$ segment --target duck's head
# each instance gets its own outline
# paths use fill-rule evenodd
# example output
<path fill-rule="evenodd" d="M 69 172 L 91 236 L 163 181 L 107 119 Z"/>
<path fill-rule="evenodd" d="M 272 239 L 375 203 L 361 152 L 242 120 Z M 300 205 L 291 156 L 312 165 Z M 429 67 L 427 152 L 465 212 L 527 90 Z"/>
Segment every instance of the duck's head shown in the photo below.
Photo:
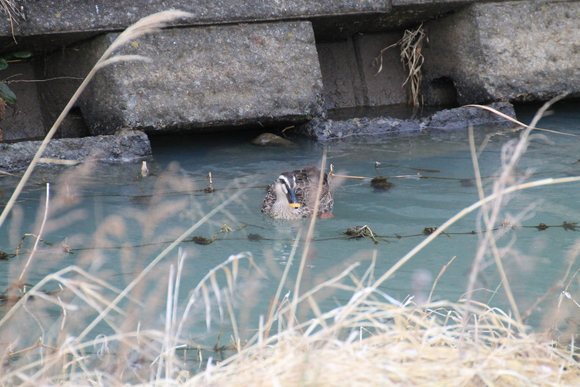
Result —
<path fill-rule="evenodd" d="M 278 200 L 283 200 L 284 197 L 292 208 L 300 208 L 301 206 L 297 199 L 296 194 L 296 179 L 295 175 L 289 172 L 287 172 L 280 175 L 276 182 L 276 189 Z"/>

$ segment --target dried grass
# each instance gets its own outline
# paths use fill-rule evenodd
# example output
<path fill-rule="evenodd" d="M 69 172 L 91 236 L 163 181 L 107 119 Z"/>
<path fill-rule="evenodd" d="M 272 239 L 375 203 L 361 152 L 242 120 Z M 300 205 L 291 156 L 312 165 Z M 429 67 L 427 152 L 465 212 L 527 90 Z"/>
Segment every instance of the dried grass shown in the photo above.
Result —
<path fill-rule="evenodd" d="M 470 385 L 522 386 L 543 385 L 577 385 L 580 381 L 580 375 L 577 364 L 571 353 L 548 341 L 542 342 L 532 335 L 518 333 L 517 323 L 501 311 L 479 304 L 467 322 L 462 321 L 465 310 L 462 304 L 435 303 L 426 308 L 393 306 L 381 301 L 365 302 L 357 308 L 338 308 L 300 327 L 300 331 L 285 330 L 261 345 L 255 345 L 221 364 L 190 380 L 186 386 L 260 385 L 267 386 L 305 385 L 330 386 L 447 385 L 451 386 Z M 471 328 L 469 332 L 462 330 L 466 322 Z"/>
<path fill-rule="evenodd" d="M 426 36 L 422 23 L 414 30 L 405 30 L 403 37 L 397 42 L 381 50 L 379 56 L 373 59 L 373 63 L 379 66 L 376 74 L 380 73 L 383 68 L 383 56 L 384 52 L 396 46 L 400 46 L 400 58 L 403 65 L 407 71 L 408 75 L 402 86 L 409 83 L 409 103 L 413 106 L 417 107 L 421 104 L 420 97 L 420 89 L 422 78 L 422 72 L 421 70 L 424 60 L 422 53 L 423 42 Z"/>

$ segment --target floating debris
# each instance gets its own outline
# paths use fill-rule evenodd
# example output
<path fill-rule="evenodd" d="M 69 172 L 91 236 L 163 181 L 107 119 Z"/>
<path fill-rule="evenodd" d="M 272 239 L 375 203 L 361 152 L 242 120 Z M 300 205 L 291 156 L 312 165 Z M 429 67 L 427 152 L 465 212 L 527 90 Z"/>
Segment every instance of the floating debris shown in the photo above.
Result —
<path fill-rule="evenodd" d="M 248 240 L 249 240 L 253 242 L 258 242 L 263 240 L 264 238 L 262 235 L 253 233 L 251 233 L 247 235 Z"/>
<path fill-rule="evenodd" d="M 386 192 L 390 190 L 394 185 L 393 183 L 388 181 L 389 180 L 385 177 L 381 176 L 380 177 L 376 177 L 372 179 L 370 183 L 371 187 L 375 189 L 377 191 L 382 191 Z"/>
<path fill-rule="evenodd" d="M 347 229 L 343 234 L 347 235 L 348 239 L 357 239 L 367 237 L 371 238 L 373 240 L 374 244 L 378 244 L 379 242 L 375 237 L 375 233 L 366 225 L 364 226 L 357 226 L 350 228 Z"/>
<path fill-rule="evenodd" d="M 9 286 L 6 290 L 0 293 L 0 305 L 12 306 L 22 298 L 22 296 L 26 294 L 27 288 L 33 287 L 33 284 L 25 283 L 21 281 L 17 281 Z"/>
<path fill-rule="evenodd" d="M 499 227 L 502 229 L 515 229 L 515 227 L 511 222 L 506 219 L 504 219 L 500 225 Z"/>
<path fill-rule="evenodd" d="M 141 177 L 145 178 L 145 177 L 149 176 L 150 172 L 148 168 L 147 163 L 148 162 L 144 161 L 143 160 L 140 172 Z"/>
<path fill-rule="evenodd" d="M 72 248 L 64 241 L 62 243 L 61 241 L 61 246 L 64 252 L 69 254 L 73 254 Z"/>
<path fill-rule="evenodd" d="M 216 234 L 211 238 L 206 238 L 202 236 L 193 236 L 190 241 L 200 245 L 208 245 L 214 242 L 219 234 L 226 232 L 227 233 L 243 230 L 247 225 L 247 224 L 238 229 L 233 229 L 225 224 L 224 224 Z"/>
<path fill-rule="evenodd" d="M 49 246 L 53 246 L 53 244 L 42 239 L 34 234 L 28 233 L 27 233 L 23 235 L 17 248 L 16 247 L 15 255 L 19 255 L 19 252 L 22 248 L 27 237 L 32 237 L 36 238 L 41 242 Z"/>
<path fill-rule="evenodd" d="M 211 244 L 214 240 L 212 237 L 212 239 L 206 238 L 202 236 L 194 236 L 190 239 L 195 243 L 201 245 L 207 245 Z"/>
<path fill-rule="evenodd" d="M 429 235 L 433 234 L 437 229 L 437 227 L 427 227 L 423 229 L 423 234 L 428 236 Z"/>
<path fill-rule="evenodd" d="M 460 179 L 460 185 L 463 187 L 473 187 L 475 184 L 473 179 Z"/>
<path fill-rule="evenodd" d="M 209 183 L 208 187 L 204 189 L 204 192 L 207 193 L 212 193 L 215 191 L 213 187 L 213 184 L 212 175 L 210 171 L 206 177 L 206 181 L 207 180 L 209 179 Z"/>
<path fill-rule="evenodd" d="M 567 230 L 576 231 L 578 227 L 576 222 L 567 222 L 565 220 L 561 226 L 562 227 L 567 231 Z"/>
<path fill-rule="evenodd" d="M 292 147 L 297 146 L 293 142 L 276 135 L 272 133 L 263 133 L 250 142 L 251 144 L 264 147 L 268 146 L 271 147 Z M 292 128 L 293 127 L 289 127 L 284 129 L 285 130 Z"/>
<path fill-rule="evenodd" d="M 545 223 L 541 223 L 537 226 L 535 226 L 539 231 L 543 231 L 549 228 L 550 227 L 545 224 Z"/>

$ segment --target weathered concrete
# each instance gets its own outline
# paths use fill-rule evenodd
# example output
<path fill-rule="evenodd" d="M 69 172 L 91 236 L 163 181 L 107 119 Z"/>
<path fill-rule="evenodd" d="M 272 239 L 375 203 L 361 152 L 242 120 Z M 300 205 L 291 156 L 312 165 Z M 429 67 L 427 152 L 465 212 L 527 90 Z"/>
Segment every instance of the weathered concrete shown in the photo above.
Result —
<path fill-rule="evenodd" d="M 22 17 L 18 17 L 13 25 L 5 18 L 0 19 L 0 53 L 26 49 L 37 51 L 53 50 L 102 33 L 123 30 L 141 18 L 160 11 L 174 9 L 192 13 L 192 18 L 174 22 L 180 26 L 194 26 L 291 20 L 307 20 L 312 21 L 318 40 L 345 39 L 358 32 L 373 32 L 406 28 L 429 18 L 436 17 L 458 9 L 462 6 L 483 0 L 367 0 L 363 1 L 341 0 L 282 0 L 278 1 L 258 0 L 240 0 L 224 2 L 217 2 L 210 0 L 150 0 L 146 1 L 120 0 L 113 2 L 109 0 L 93 0 L 89 2 L 74 0 L 38 0 L 22 2 Z M 12 38 L 14 32 L 18 45 Z"/>
<path fill-rule="evenodd" d="M 325 103 L 325 107 L 329 109 L 345 107 L 363 106 L 365 99 L 365 92 L 363 87 L 363 83 L 356 59 L 353 38 L 336 42 L 326 42 L 317 44 L 317 48 L 319 57 L 324 88 Z"/>
<path fill-rule="evenodd" d="M 110 162 L 125 162 L 150 158 L 152 154 L 149 138 L 143 133 L 136 131 L 128 131 L 117 135 L 88 137 L 76 139 L 58 139 L 50 141 L 42 156 L 44 158 L 84 162 L 88 160 Z M 26 168 L 32 160 L 40 145 L 41 141 L 28 141 L 12 144 L 0 143 L 0 171 L 14 171 Z"/>
<path fill-rule="evenodd" d="M 422 120 L 426 129 L 431 130 L 454 130 L 465 129 L 469 126 L 490 125 L 505 127 L 510 127 L 514 126 L 513 122 L 505 119 L 498 115 L 487 110 L 475 107 L 461 107 L 459 108 L 442 110 Z M 510 117 L 515 119 L 516 117 L 513 105 L 508 102 L 494 102 L 488 106 Z"/>
<path fill-rule="evenodd" d="M 140 62 L 120 63 L 101 69 L 82 96 L 79 104 L 92 134 L 110 134 L 121 128 L 133 128 L 153 133 L 157 131 L 176 131 L 250 124 L 280 122 L 300 123 L 325 114 L 322 101 L 322 83 L 312 28 L 308 22 L 290 22 L 286 23 L 222 26 L 163 30 L 159 33 L 143 37 L 121 51 L 125 54 L 141 55 L 151 59 L 150 63 Z M 50 76 L 73 75 L 84 76 L 115 38 L 116 34 L 107 34 L 75 47 L 65 54 L 57 53 L 47 61 L 46 71 Z M 77 84 L 64 79 L 63 84 L 71 85 L 70 96 Z"/>
<path fill-rule="evenodd" d="M 44 128 L 36 121 L 26 123 L 35 132 L 48 129 L 74 90 L 111 40 L 111 35 L 61 50 L 62 46 L 108 31 L 120 31 L 147 14 L 173 8 L 191 12 L 194 17 L 175 21 L 174 26 L 185 27 L 146 37 L 123 49 L 123 53 L 148 55 L 153 63 L 119 64 L 102 72 L 82 98 L 80 106 L 93 134 L 108 133 L 122 127 L 141 128 L 151 133 L 179 130 L 218 130 L 230 125 L 271 125 L 301 122 L 324 114 L 324 108 L 337 108 L 397 104 L 407 100 L 407 90 L 401 86 L 406 76 L 396 47 L 384 53 L 383 71 L 377 75 L 373 60 L 383 48 L 397 41 L 404 29 L 424 23 L 429 37 L 424 46 L 424 90 L 427 104 L 458 104 L 501 100 L 524 101 L 548 98 L 567 89 L 580 96 L 580 74 L 576 64 L 580 58 L 579 1 L 386 0 L 260 1 L 236 0 L 229 2 L 166 0 L 131 1 L 127 0 L 79 2 L 74 0 L 37 0 L 23 4 L 26 18 L 15 25 L 16 46 L 9 22 L 0 19 L 0 53 L 30 48 L 37 53 L 53 50 L 43 58 L 35 58 L 37 78 L 47 81 L 36 85 L 40 97 L 31 96 L 29 101 L 40 100 Z M 82 136 L 88 132 L 76 108 L 76 119 L 69 119 L 61 129 L 60 136 Z M 22 138 L 20 124 L 3 120 L 0 126 L 6 138 Z M 297 28 L 284 36 L 292 22 Z M 317 42 L 318 56 L 314 54 L 314 37 Z M 29 115 L 30 120 L 39 118 L 37 113 Z M 242 22 L 252 24 L 230 25 Z"/>
<path fill-rule="evenodd" d="M 0 79 L 7 79 L 6 82 L 17 97 L 16 103 L 7 105 L 5 111 L 5 116 L 4 120 L 0 120 L 0 142 L 5 141 L 14 141 L 44 137 L 45 133 L 41 118 L 41 112 L 36 83 L 23 81 L 23 79 L 34 79 L 34 75 L 33 66 L 29 63 L 11 63 L 6 70 L 2 70 Z"/>
<path fill-rule="evenodd" d="M 378 58 L 381 50 L 399 41 L 403 35 L 399 32 L 393 33 L 371 34 L 363 34 L 355 35 L 355 45 L 359 66 L 359 70 L 362 74 L 363 82 L 366 93 L 365 106 L 374 106 L 399 104 L 407 102 L 407 86 L 403 86 L 407 76 L 401 63 L 400 58 L 400 50 L 398 46 L 383 52 L 382 59 L 382 71 L 378 73 L 379 67 Z"/>
<path fill-rule="evenodd" d="M 437 82 L 442 82 L 448 86 L 455 85 L 458 104 L 503 100 L 520 101 L 546 100 L 565 91 L 571 91 L 573 95 L 580 95 L 580 2 L 518 1 L 472 5 L 452 15 L 429 22 L 427 27 L 429 43 L 422 49 L 425 57 L 424 72 L 427 103 L 441 102 L 437 95 Z"/>
<path fill-rule="evenodd" d="M 383 70 L 378 74 L 379 66 L 375 61 L 382 49 L 400 40 L 403 35 L 399 32 L 387 32 L 389 33 L 358 34 L 349 39 L 335 42 L 325 42 L 317 44 L 324 87 L 325 105 L 326 109 L 345 108 L 360 106 L 375 106 L 405 103 L 407 99 L 407 89 L 402 86 L 406 79 L 406 75 L 400 61 L 400 50 L 396 47 L 383 53 Z"/>
<path fill-rule="evenodd" d="M 175 21 L 174 25 L 191 26 L 288 20 L 289 19 L 308 19 L 320 17 L 338 17 L 350 15 L 363 15 L 371 13 L 387 13 L 391 10 L 390 0 L 371 0 L 361 1 L 327 0 L 310 1 L 306 0 L 283 0 L 279 1 L 259 0 L 240 0 L 224 2 L 218 2 L 210 0 L 195 0 L 191 1 L 175 0 L 153 0 L 143 1 L 121 0 L 113 2 L 109 0 L 93 0 L 89 2 L 73 0 L 39 0 L 25 4 L 24 11 L 26 18 L 14 26 L 16 36 L 29 36 L 82 31 L 105 32 L 124 29 L 141 18 L 154 13 L 172 9 L 190 12 L 193 16 L 186 20 Z M 12 28 L 6 20 L 0 22 L 0 31 L 2 36 L 12 36 Z"/>
<path fill-rule="evenodd" d="M 470 126 L 491 125 L 499 127 L 510 127 L 515 126 L 512 122 L 486 110 L 473 107 L 461 107 L 453 109 L 444 110 L 423 119 L 411 119 L 405 120 L 388 117 L 360 118 L 338 121 L 327 119 L 315 119 L 306 124 L 299 126 L 294 133 L 320 141 L 342 140 L 349 137 L 355 136 L 376 135 L 407 136 L 421 133 L 422 131 L 451 130 L 465 129 Z M 500 102 L 489 105 L 493 108 L 515 119 L 515 112 L 512 105 L 506 102 Z"/>

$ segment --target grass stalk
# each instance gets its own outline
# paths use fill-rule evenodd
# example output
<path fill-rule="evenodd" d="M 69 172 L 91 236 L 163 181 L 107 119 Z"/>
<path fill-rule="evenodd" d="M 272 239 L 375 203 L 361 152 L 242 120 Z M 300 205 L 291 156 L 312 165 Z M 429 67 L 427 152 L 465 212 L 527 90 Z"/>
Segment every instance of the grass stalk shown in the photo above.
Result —
<path fill-rule="evenodd" d="M 493 218 L 490 217 L 489 211 L 486 205 L 482 206 L 481 211 L 483 215 L 486 228 L 483 242 L 481 243 L 473 263 L 468 286 L 467 294 L 468 306 L 472 298 L 474 285 L 480 270 L 480 265 L 484 258 L 485 248 L 491 247 L 495 262 L 502 279 L 502 284 L 504 288 L 509 302 L 517 322 L 521 325 L 522 321 L 520 313 L 507 278 L 496 242 L 494 231 L 497 217 L 501 208 L 501 197 L 494 202 L 497 204 L 494 208 Z M 478 159 L 474 141 L 473 131 L 473 127 L 469 125 L 469 140 L 470 148 L 478 192 L 481 201 L 485 196 L 480 172 Z"/>
<path fill-rule="evenodd" d="M 50 199 L 50 185 L 48 182 L 46 185 L 46 191 L 45 208 L 43 218 L 40 229 L 37 235 L 33 248 L 25 265 L 18 279 L 18 282 L 22 282 L 25 274 L 38 248 L 38 244 L 42 236 L 43 232 L 48 216 L 49 205 Z"/>
<path fill-rule="evenodd" d="M 130 56 L 126 55 L 110 58 L 111 54 L 122 45 L 145 34 L 157 32 L 169 22 L 179 18 L 186 18 L 193 15 L 189 13 L 180 11 L 165 11 L 153 15 L 147 16 L 128 28 L 122 33 L 117 38 L 103 54 L 75 92 L 41 143 L 38 150 L 23 175 L 0 216 L 0 228 L 3 226 L 4 222 L 37 164 L 48 144 L 67 115 L 89 83 L 100 69 L 110 64 L 121 61 L 134 60 L 148 61 L 151 60 L 142 56 L 132 55 Z"/>
<path fill-rule="evenodd" d="M 292 329 L 296 315 L 296 313 L 300 291 L 300 286 L 304 268 L 308 259 L 315 226 L 317 219 L 318 210 L 320 205 L 320 200 L 324 178 L 326 162 L 326 152 L 324 152 L 322 157 L 320 170 L 319 181 L 316 193 L 316 198 L 314 202 L 313 214 L 310 220 L 309 228 L 307 233 L 301 260 L 295 284 L 291 313 L 290 314 L 289 329 Z"/>

